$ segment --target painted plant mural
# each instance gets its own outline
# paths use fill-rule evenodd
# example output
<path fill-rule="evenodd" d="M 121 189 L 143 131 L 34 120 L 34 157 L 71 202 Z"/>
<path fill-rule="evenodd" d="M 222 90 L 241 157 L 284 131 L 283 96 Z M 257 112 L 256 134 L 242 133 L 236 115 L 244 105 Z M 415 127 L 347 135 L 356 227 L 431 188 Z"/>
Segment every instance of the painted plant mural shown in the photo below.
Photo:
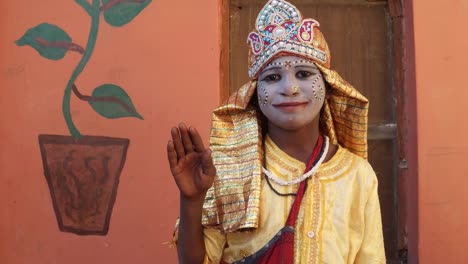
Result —
<path fill-rule="evenodd" d="M 126 91 L 122 88 L 115 84 L 103 84 L 93 90 L 92 95 L 83 95 L 75 83 L 93 54 L 102 17 L 111 26 L 120 27 L 129 23 L 143 10 L 150 4 L 151 0 L 74 0 L 89 15 L 91 22 L 88 40 L 85 47 L 73 42 L 69 34 L 59 27 L 48 23 L 43 23 L 29 29 L 16 43 L 19 47 L 27 45 L 35 49 L 42 57 L 52 60 L 60 60 L 69 52 L 78 52 L 82 57 L 69 79 L 66 85 L 62 103 L 63 117 L 71 135 L 39 135 L 39 142 L 45 175 L 49 188 L 58 224 L 61 231 L 70 232 L 81 235 L 106 235 L 108 231 L 112 210 L 116 197 L 120 174 L 124 166 L 129 143 L 128 139 L 99 136 L 84 136 L 74 124 L 70 110 L 70 98 L 74 96 L 86 103 L 98 114 L 107 119 L 114 119 L 128 117 L 143 119 L 136 109 Z"/>

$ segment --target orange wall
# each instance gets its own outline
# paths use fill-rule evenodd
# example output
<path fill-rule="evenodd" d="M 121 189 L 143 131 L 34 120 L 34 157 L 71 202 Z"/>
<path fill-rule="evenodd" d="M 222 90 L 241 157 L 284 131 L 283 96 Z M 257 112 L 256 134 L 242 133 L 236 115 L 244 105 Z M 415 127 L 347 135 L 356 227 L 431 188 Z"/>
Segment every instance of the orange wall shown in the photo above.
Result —
<path fill-rule="evenodd" d="M 0 264 L 23 263 L 67 263 L 71 264 L 94 263 L 175 263 L 175 251 L 162 243 L 171 239 L 174 222 L 178 214 L 178 193 L 168 168 L 165 149 L 170 127 L 183 120 L 199 128 L 204 138 L 208 138 L 212 109 L 217 106 L 219 95 L 219 62 L 217 0 L 186 1 L 155 0 L 131 23 L 121 28 L 113 28 L 102 20 L 97 43 L 93 56 L 77 82 L 82 92 L 88 94 L 97 86 L 104 83 L 116 83 L 122 85 L 131 97 L 139 112 L 144 117 L 143 121 L 131 118 L 108 120 L 97 115 L 87 104 L 72 97 L 72 114 L 77 127 L 85 134 L 129 138 L 130 145 L 125 166 L 122 172 L 108 235 L 83 237 L 59 231 L 43 171 L 37 138 L 39 134 L 69 135 L 61 111 L 61 102 L 65 86 L 80 57 L 79 53 L 69 53 L 62 61 L 50 61 L 41 57 L 31 47 L 18 47 L 14 43 L 26 30 L 43 22 L 58 24 L 69 33 L 75 42 L 85 45 L 89 28 L 89 17 L 74 1 L 45 0 L 41 1 L 0 1 L 0 88 L 2 92 L 0 98 L 0 202 Z"/>
<path fill-rule="evenodd" d="M 467 65 L 468 59 L 468 29 L 468 1 L 458 0 L 451 1 L 413 0 L 415 68 L 416 72 L 417 134 L 419 197 L 418 201 L 419 213 L 419 263 L 468 263 L 468 196 L 468 142 L 467 138 L 468 124 L 466 117 L 468 113 Z"/>
<path fill-rule="evenodd" d="M 89 24 L 88 16 L 72 1 L 45 0 L 41 1 L 1 1 L 0 37 L 0 110 L 2 114 L 0 125 L 1 152 L 0 157 L 0 263 L 175 263 L 175 252 L 162 243 L 170 239 L 174 221 L 178 213 L 178 195 L 166 164 L 165 149 L 169 128 L 181 119 L 198 127 L 206 140 L 209 132 L 210 112 L 217 104 L 219 96 L 218 82 L 219 40 L 217 2 L 212 0 L 178 2 L 166 0 L 154 0 L 133 22 L 122 28 L 113 28 L 102 22 L 94 54 L 78 81 L 81 91 L 88 94 L 95 86 L 108 82 L 122 84 L 145 120 L 128 119 L 108 120 L 100 117 L 84 103 L 72 98 L 72 112 L 76 125 L 86 134 L 129 138 L 131 142 L 126 163 L 122 173 L 108 236 L 80 236 L 59 232 L 43 172 L 37 139 L 38 134 L 68 134 L 61 112 L 61 101 L 66 82 L 81 55 L 70 53 L 61 61 L 44 60 L 30 47 L 18 47 L 13 43 L 29 28 L 43 22 L 60 25 L 71 35 L 74 41 L 84 45 Z M 409 212 L 410 246 L 414 245 L 419 263 L 464 263 L 468 258 L 468 190 L 468 162 L 468 141 L 464 140 L 468 125 L 464 118 L 468 111 L 466 81 L 468 35 L 465 27 L 468 23 L 468 2 L 460 0 L 447 2 L 416 0 L 405 2 L 408 12 L 408 55 L 407 84 L 415 106 L 417 125 L 416 159 L 408 164 L 415 173 L 408 187 L 409 196 L 416 194 L 408 209 L 417 209 L 417 214 Z M 416 234 L 417 242 L 410 234 Z"/>

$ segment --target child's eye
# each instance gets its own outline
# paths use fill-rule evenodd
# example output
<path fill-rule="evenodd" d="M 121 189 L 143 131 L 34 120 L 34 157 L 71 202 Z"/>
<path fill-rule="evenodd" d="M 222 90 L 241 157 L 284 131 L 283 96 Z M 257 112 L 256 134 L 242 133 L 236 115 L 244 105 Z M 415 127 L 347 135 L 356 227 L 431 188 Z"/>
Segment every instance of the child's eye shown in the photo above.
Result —
<path fill-rule="evenodd" d="M 300 78 L 307 78 L 311 76 L 312 74 L 311 72 L 307 71 L 298 71 L 296 74 L 297 77 Z"/>
<path fill-rule="evenodd" d="M 263 79 L 263 81 L 271 82 L 280 80 L 281 78 L 282 77 L 278 74 L 272 74 L 265 76 Z"/>

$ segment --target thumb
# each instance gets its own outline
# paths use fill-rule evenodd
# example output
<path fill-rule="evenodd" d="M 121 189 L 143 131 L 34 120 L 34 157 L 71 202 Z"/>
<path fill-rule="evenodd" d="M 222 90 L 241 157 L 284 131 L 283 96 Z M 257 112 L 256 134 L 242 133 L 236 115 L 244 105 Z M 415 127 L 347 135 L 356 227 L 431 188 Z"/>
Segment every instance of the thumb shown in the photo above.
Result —
<path fill-rule="evenodd" d="M 205 175 L 214 176 L 216 175 L 216 169 L 213 163 L 213 161 L 211 155 L 212 152 L 211 151 L 208 147 L 207 149 L 205 149 L 202 155 L 202 170 Z"/>

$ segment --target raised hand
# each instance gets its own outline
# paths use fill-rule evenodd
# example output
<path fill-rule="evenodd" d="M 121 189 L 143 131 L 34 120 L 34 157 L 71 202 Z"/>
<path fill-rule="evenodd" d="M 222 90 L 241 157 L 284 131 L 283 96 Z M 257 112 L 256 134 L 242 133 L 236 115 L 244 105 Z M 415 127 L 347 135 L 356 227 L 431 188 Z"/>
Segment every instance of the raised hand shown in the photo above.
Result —
<path fill-rule="evenodd" d="M 172 140 L 167 143 L 167 154 L 171 172 L 178 187 L 182 198 L 190 200 L 199 200 L 204 199 L 207 191 L 213 183 L 216 172 L 211 156 L 211 152 L 209 148 L 205 148 L 202 140 L 196 129 L 192 127 L 188 128 L 182 123 L 177 127 L 172 127 L 171 132 Z"/>

